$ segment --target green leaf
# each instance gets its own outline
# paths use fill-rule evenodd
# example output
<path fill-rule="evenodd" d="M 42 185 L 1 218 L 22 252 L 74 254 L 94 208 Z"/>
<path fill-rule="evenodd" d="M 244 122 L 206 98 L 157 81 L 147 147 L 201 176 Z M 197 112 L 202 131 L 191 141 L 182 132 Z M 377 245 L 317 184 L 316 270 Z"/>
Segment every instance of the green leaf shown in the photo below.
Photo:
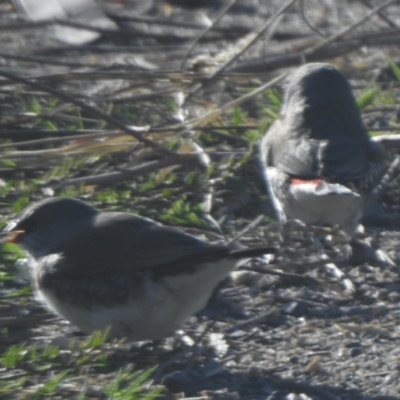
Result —
<path fill-rule="evenodd" d="M 30 197 L 24 196 L 19 198 L 12 204 L 12 208 L 13 212 L 19 212 L 23 210 L 29 203 L 30 202 L 29 198 Z"/>
<path fill-rule="evenodd" d="M 161 195 L 164 197 L 169 197 L 172 193 L 172 192 L 171 188 L 166 188 L 162 190 Z"/>
<path fill-rule="evenodd" d="M 400 83 L 400 68 L 391 60 L 393 59 L 389 59 L 388 61 L 389 65 L 391 68 L 395 76 Z"/>
<path fill-rule="evenodd" d="M 269 89 L 271 90 L 267 90 L 266 94 L 271 103 L 275 106 L 279 108 L 282 106 L 282 97 L 279 91 L 275 89 Z"/>
<path fill-rule="evenodd" d="M 70 371 L 69 370 L 65 370 L 63 371 L 57 375 L 51 378 L 42 386 L 36 391 L 37 392 L 28 398 L 33 399 L 39 399 L 41 394 L 49 394 L 54 393 L 57 388 L 61 382 L 66 376 Z"/>
<path fill-rule="evenodd" d="M 7 258 L 7 259 L 14 260 L 14 261 L 25 257 L 25 254 L 21 247 L 13 243 L 4 243 L 2 248 L 3 254 L 4 252 Z"/>
<path fill-rule="evenodd" d="M 233 125 L 242 125 L 244 120 L 243 115 L 241 111 L 238 107 L 235 107 L 233 110 Z"/>
<path fill-rule="evenodd" d="M 15 162 L 9 159 L 2 159 L 1 161 L 4 166 L 12 168 L 14 168 L 18 165 Z"/>
<path fill-rule="evenodd" d="M 373 103 L 374 100 L 377 94 L 381 92 L 380 88 L 376 87 L 374 88 L 368 89 L 361 93 L 356 99 L 359 109 L 362 110 L 367 106 Z"/>

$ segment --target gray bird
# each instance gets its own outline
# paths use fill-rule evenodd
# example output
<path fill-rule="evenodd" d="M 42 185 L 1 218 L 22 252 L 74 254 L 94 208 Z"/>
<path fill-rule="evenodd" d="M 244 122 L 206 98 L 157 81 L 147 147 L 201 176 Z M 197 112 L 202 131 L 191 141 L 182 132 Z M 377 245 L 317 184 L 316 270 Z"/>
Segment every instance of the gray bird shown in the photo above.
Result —
<path fill-rule="evenodd" d="M 341 72 L 329 64 L 319 63 L 311 63 L 300 67 L 290 75 L 284 96 L 284 102 L 280 116 L 267 132 L 261 142 L 261 159 L 270 194 L 279 219 L 284 227 L 287 220 L 298 219 L 307 224 L 338 225 L 351 236 L 359 223 L 368 195 L 381 178 L 385 165 L 385 153 L 381 146 L 369 138 L 348 80 Z"/>
<path fill-rule="evenodd" d="M 135 341 L 157 339 L 170 335 L 176 330 L 191 316 L 204 307 L 217 284 L 238 266 L 251 257 L 275 252 L 274 248 L 268 247 L 240 250 L 233 250 L 223 245 L 213 245 L 174 228 L 165 226 L 149 219 L 123 212 L 101 212 L 84 202 L 71 198 L 49 198 L 28 207 L 17 220 L 12 222 L 6 227 L 8 240 L 20 245 L 30 254 L 32 282 L 37 295 L 52 311 L 68 320 L 86 333 L 110 327 L 111 336 L 128 337 Z"/>

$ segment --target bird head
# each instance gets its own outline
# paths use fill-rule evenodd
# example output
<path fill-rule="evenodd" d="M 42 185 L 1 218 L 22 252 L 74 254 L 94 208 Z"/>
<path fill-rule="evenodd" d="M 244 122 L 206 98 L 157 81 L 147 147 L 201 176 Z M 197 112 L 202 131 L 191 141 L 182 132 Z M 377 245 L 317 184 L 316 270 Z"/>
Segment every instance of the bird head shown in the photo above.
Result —
<path fill-rule="evenodd" d="M 69 236 L 77 231 L 81 227 L 91 222 L 90 221 L 99 211 L 88 204 L 82 201 L 72 198 L 63 197 L 46 199 L 32 205 L 23 211 L 19 217 L 8 224 L 3 235 L 6 241 L 18 244 L 31 254 L 35 260 L 56 251 L 59 245 L 67 240 Z"/>

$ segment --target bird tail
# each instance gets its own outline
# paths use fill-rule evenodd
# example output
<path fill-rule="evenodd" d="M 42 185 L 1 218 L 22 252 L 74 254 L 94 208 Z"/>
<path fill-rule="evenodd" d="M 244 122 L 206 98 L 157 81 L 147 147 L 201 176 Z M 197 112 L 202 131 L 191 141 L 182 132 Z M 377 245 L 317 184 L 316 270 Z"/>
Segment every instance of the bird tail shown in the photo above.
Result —
<path fill-rule="evenodd" d="M 256 248 L 251 248 L 236 250 L 232 250 L 229 254 L 230 257 L 235 259 L 246 258 L 258 257 L 267 254 L 272 254 L 276 253 L 278 249 L 274 247 L 254 247 Z"/>

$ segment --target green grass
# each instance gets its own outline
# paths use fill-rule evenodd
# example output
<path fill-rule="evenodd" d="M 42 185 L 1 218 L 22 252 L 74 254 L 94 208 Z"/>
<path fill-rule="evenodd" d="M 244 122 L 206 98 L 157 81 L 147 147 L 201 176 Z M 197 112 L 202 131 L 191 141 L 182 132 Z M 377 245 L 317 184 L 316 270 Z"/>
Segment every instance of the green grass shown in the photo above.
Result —
<path fill-rule="evenodd" d="M 39 349 L 39 345 L 32 345 L 24 343 L 12 346 L 0 356 L 0 396 L 6 396 L 11 399 L 23 399 L 36 400 L 55 398 L 67 398 L 86 399 L 86 392 L 92 388 L 98 388 L 97 380 L 100 373 L 102 377 L 100 394 L 104 398 L 119 400 L 152 400 L 162 391 L 158 387 L 151 389 L 149 380 L 154 368 L 144 371 L 136 371 L 132 365 L 115 368 L 115 363 L 108 363 L 109 357 L 112 353 L 112 346 L 106 344 L 108 332 L 96 332 L 88 338 L 82 341 L 71 341 L 69 350 L 61 350 L 58 346 L 47 345 Z M 121 343 L 113 345 L 119 347 Z M 83 375 L 80 371 L 86 371 Z"/>

